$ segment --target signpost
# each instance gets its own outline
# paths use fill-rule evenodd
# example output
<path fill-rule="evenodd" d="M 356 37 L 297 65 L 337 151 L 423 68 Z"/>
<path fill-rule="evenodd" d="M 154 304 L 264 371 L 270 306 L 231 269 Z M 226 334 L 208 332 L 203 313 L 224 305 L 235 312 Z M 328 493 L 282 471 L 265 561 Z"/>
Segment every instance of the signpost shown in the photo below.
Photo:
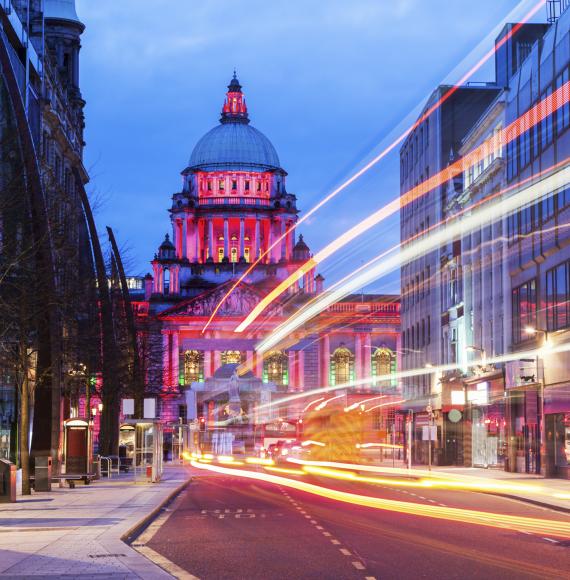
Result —
<path fill-rule="evenodd" d="M 426 407 L 426 411 L 428 415 L 429 420 L 428 433 L 428 470 L 431 471 L 432 458 L 432 443 L 431 445 L 433 434 L 432 423 L 434 414 L 433 413 L 433 409 L 430 402 Z"/>

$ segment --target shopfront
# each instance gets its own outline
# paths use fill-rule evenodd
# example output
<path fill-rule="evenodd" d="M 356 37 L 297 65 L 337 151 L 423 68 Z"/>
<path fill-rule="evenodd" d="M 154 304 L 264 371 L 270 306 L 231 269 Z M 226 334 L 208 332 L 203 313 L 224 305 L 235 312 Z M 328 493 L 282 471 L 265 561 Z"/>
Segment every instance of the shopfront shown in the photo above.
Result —
<path fill-rule="evenodd" d="M 505 465 L 507 444 L 506 429 L 505 397 L 504 383 L 502 377 L 498 379 L 482 381 L 475 384 L 473 389 L 468 392 L 468 404 L 470 408 L 472 445 L 472 465 L 476 467 L 504 469 Z"/>
<path fill-rule="evenodd" d="M 541 410 L 541 384 L 539 380 L 539 367 L 536 358 L 507 362 L 506 387 L 508 398 L 507 411 L 507 445 L 506 470 L 513 472 L 541 474 L 541 464 L 540 425 L 542 415 Z"/>
<path fill-rule="evenodd" d="M 545 417 L 546 455 L 545 476 L 550 477 L 556 477 L 570 479 L 570 385 L 559 387 L 546 387 L 545 392 Z"/>

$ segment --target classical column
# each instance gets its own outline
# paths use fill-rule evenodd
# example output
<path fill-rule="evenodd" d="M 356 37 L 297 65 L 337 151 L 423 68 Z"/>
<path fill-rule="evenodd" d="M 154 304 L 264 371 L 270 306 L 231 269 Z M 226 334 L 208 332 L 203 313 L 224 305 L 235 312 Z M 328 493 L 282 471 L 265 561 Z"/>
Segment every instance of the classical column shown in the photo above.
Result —
<path fill-rule="evenodd" d="M 251 371 L 254 372 L 254 355 L 253 351 L 246 351 L 246 367 L 247 371 Z"/>
<path fill-rule="evenodd" d="M 186 220 L 186 237 L 185 241 L 186 245 L 186 256 L 191 263 L 195 262 L 197 261 L 196 248 L 195 235 L 196 237 L 196 228 L 194 220 L 189 217 Z"/>
<path fill-rule="evenodd" d="M 255 236 L 254 255 L 252 261 L 256 261 L 259 257 L 260 251 L 260 221 L 257 217 L 255 220 Z"/>
<path fill-rule="evenodd" d="M 280 252 L 280 259 L 287 259 L 287 232 L 285 220 L 281 218 L 280 226 L 281 224 L 281 230 L 280 237 L 281 239 L 279 244 Z"/>
<path fill-rule="evenodd" d="M 287 260 L 291 259 L 293 246 L 294 246 L 292 233 L 291 228 L 291 223 L 286 224 L 286 236 L 284 241 L 285 245 L 285 255 Z"/>
<path fill-rule="evenodd" d="M 224 257 L 229 259 L 229 220 L 226 218 L 224 218 L 223 226 L 224 246 Z"/>
<path fill-rule="evenodd" d="M 174 233 L 175 231 L 175 244 L 176 254 L 178 258 L 182 258 L 183 246 L 183 224 L 181 219 L 176 219 L 175 222 Z"/>
<path fill-rule="evenodd" d="M 305 355 L 304 350 L 300 350 L 298 353 L 297 365 L 298 377 L 298 390 L 303 391 L 305 390 L 305 371 L 304 373 Z"/>
<path fill-rule="evenodd" d="M 187 221 L 188 221 L 185 217 L 182 221 L 182 234 L 180 242 L 181 253 L 180 258 L 184 258 L 188 257 L 188 252 L 187 247 L 188 245 L 187 240 L 188 236 Z"/>
<path fill-rule="evenodd" d="M 166 389 L 170 386 L 171 382 L 171 371 L 172 373 L 171 364 L 170 339 L 170 335 L 169 331 L 164 331 L 162 337 L 162 345 L 163 353 L 162 351 L 163 367 L 163 388 Z"/>
<path fill-rule="evenodd" d="M 215 352 L 214 350 L 214 366 L 213 373 L 221 367 L 221 352 L 216 350 Z"/>
<path fill-rule="evenodd" d="M 199 262 L 203 261 L 203 258 L 201 257 L 202 245 L 202 235 L 205 239 L 204 231 L 205 233 L 205 226 L 203 220 L 195 219 L 195 249 L 196 261 Z"/>
<path fill-rule="evenodd" d="M 355 337 L 355 378 L 357 381 L 362 378 L 362 334 L 357 333 Z M 356 387 L 357 390 L 362 390 L 363 386 L 359 384 Z"/>
<path fill-rule="evenodd" d="M 171 352 L 172 375 L 171 386 L 175 388 L 179 385 L 179 333 L 176 331 L 172 333 Z"/>
<path fill-rule="evenodd" d="M 320 379 L 321 384 L 320 386 L 324 387 L 329 386 L 330 364 L 330 341 L 328 333 L 322 337 L 319 343 L 320 345 L 319 353 L 321 374 Z"/>
<path fill-rule="evenodd" d="M 273 220 L 270 218 L 268 221 L 268 248 L 267 246 L 268 252 L 268 261 L 275 261 L 276 250 L 273 246 L 274 242 L 275 244 L 274 225 Z"/>
<path fill-rule="evenodd" d="M 214 255 L 214 226 L 213 219 L 209 218 L 207 222 L 208 224 L 208 258 L 214 261 L 218 261 Z"/>
<path fill-rule="evenodd" d="M 260 379 L 263 379 L 263 354 L 258 352 L 255 352 L 255 376 Z"/>
<path fill-rule="evenodd" d="M 296 358 L 296 351 L 288 351 L 289 371 L 289 386 L 288 390 L 293 391 L 297 390 L 298 383 L 296 373 L 297 369 Z"/>
<path fill-rule="evenodd" d="M 363 377 L 367 378 L 371 377 L 371 359 L 373 352 L 371 341 L 371 334 L 367 332 L 364 336 L 363 353 Z M 366 383 L 366 387 L 369 388 L 372 383 L 372 381 Z"/>
<path fill-rule="evenodd" d="M 212 376 L 212 368 L 211 370 L 212 362 L 211 351 L 207 350 L 205 351 L 204 352 L 204 379 L 209 378 Z"/>
<path fill-rule="evenodd" d="M 245 257 L 245 222 L 244 218 L 240 218 L 239 243 L 240 243 L 239 252 L 239 258 L 240 260 Z"/>

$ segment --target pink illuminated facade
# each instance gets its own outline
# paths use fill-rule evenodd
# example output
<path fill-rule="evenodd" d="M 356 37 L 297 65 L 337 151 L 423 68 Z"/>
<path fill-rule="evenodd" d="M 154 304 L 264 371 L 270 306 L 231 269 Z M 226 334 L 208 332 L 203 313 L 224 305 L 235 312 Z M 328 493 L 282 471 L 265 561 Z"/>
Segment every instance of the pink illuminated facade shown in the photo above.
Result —
<path fill-rule="evenodd" d="M 132 295 L 145 351 L 148 391 L 159 395 L 159 415 L 167 424 L 200 416 L 211 422 L 217 417 L 215 407 L 226 403 L 223 393 L 214 393 L 212 385 L 239 364 L 247 366 L 249 381 L 240 391 L 250 421 L 256 416 L 252 409 L 263 400 L 279 398 L 284 394 L 384 374 L 396 369 L 399 334 L 399 301 L 396 296 L 356 296 L 337 303 L 311 323 L 311 327 L 301 329 L 279 350 L 258 357 L 255 345 L 311 297 L 324 291 L 322 276 L 311 270 L 243 334 L 234 333 L 237 326 L 267 293 L 312 257 L 308 246 L 294 228 L 298 218 L 297 197 L 287 191 L 286 176 L 272 143 L 250 124 L 246 102 L 236 75 L 229 84 L 219 124 L 197 142 L 183 176 L 182 190 L 173 195 L 170 211 L 173 233 L 167 234 L 152 262 L 153 271 Z M 229 289 L 257 258 L 262 258 L 217 313 L 204 333 L 204 325 Z M 369 383 L 358 388 L 361 393 L 379 390 L 383 385 Z"/>

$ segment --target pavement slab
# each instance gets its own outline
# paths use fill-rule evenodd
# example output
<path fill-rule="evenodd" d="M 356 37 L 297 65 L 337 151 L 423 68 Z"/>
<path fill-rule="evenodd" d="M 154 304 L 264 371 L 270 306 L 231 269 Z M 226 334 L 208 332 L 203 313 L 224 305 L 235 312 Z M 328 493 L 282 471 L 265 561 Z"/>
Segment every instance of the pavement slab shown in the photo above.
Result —
<path fill-rule="evenodd" d="M 0 507 L 0 578 L 40 577 L 44 578 L 140 578 L 152 580 L 173 577 L 169 573 L 124 542 L 125 537 L 156 512 L 161 505 L 180 490 L 190 479 L 189 471 L 183 465 L 166 466 L 162 481 L 157 484 L 135 484 L 129 476 L 122 476 L 101 480 L 88 486 L 78 486 L 74 489 L 54 487 L 51 492 L 35 493 L 29 497 L 21 497 L 16 504 L 5 504 Z"/>

